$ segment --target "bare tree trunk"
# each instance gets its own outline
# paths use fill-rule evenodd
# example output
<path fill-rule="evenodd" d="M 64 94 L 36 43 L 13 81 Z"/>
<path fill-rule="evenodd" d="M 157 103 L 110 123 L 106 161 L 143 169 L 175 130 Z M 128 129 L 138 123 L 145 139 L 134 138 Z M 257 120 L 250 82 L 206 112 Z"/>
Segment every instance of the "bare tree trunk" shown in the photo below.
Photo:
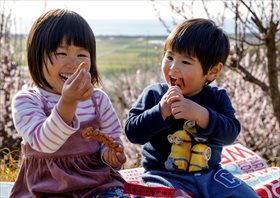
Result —
<path fill-rule="evenodd" d="M 268 35 L 267 35 L 265 40 L 265 44 L 267 48 L 267 52 L 266 54 L 268 62 L 268 73 L 270 89 L 270 96 L 273 108 L 274 114 L 276 117 L 278 121 L 278 122 L 280 126 L 280 96 L 278 84 L 278 75 L 276 57 L 276 48 L 275 35 L 277 31 L 277 24 L 272 23 L 271 21 L 270 26 L 270 27 L 268 31 Z"/>

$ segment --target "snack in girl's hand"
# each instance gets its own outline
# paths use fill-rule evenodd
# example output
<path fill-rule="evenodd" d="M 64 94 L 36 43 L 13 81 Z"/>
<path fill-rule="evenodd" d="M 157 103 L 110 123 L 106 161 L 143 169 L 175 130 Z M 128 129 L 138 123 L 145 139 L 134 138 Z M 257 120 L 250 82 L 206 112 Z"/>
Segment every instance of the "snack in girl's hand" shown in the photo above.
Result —
<path fill-rule="evenodd" d="M 86 68 L 87 68 L 88 64 L 87 62 L 81 62 L 76 71 L 78 71 L 78 73 L 81 69 Z"/>
<path fill-rule="evenodd" d="M 123 148 L 119 146 L 119 144 L 113 141 L 110 137 L 99 131 L 94 131 L 92 127 L 89 127 L 83 130 L 82 136 L 85 138 L 92 138 L 104 144 L 108 147 L 112 149 L 116 152 L 123 152 Z"/>

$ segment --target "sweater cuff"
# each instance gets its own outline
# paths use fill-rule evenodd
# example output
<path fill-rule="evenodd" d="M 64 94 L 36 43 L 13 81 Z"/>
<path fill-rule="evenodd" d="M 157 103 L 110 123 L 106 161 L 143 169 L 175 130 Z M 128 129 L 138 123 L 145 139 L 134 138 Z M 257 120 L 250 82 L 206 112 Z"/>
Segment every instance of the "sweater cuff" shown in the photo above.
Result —
<path fill-rule="evenodd" d="M 54 119 L 58 119 L 59 121 L 59 128 L 64 129 L 65 132 L 69 131 L 69 133 L 73 133 L 77 131 L 80 127 L 80 123 L 76 115 L 77 114 L 75 114 L 73 119 L 70 125 L 69 125 L 66 123 L 65 122 L 61 117 L 57 111 L 57 110 L 55 107 L 53 113 L 52 111 L 53 117 Z"/>
<path fill-rule="evenodd" d="M 208 139 L 209 137 L 213 136 L 215 132 L 215 128 L 217 124 L 217 113 L 212 110 L 211 109 L 206 107 L 207 111 L 208 109 L 209 115 L 209 121 L 207 127 L 205 129 L 201 129 L 201 127 L 198 131 L 198 133 L 200 137 L 204 137 Z"/>

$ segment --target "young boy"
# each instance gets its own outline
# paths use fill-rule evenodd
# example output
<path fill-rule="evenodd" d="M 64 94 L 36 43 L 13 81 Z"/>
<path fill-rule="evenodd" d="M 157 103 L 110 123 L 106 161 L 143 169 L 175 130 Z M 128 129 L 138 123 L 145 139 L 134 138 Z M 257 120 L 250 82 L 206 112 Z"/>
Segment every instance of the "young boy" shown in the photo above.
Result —
<path fill-rule="evenodd" d="M 195 197 L 258 197 L 253 189 L 242 181 L 236 178 L 219 164 L 221 160 L 222 146 L 234 143 L 240 131 L 240 124 L 234 115 L 235 111 L 225 90 L 209 86 L 219 75 L 228 56 L 230 45 L 227 35 L 210 20 L 204 19 L 192 19 L 184 22 L 179 25 L 171 32 L 166 41 L 163 49 L 162 72 L 166 83 L 159 83 L 148 86 L 139 97 L 129 112 L 128 119 L 125 125 L 125 131 L 128 138 L 132 143 L 143 144 L 143 159 L 142 164 L 145 169 L 143 180 L 148 186 L 164 186 L 179 189 Z"/>

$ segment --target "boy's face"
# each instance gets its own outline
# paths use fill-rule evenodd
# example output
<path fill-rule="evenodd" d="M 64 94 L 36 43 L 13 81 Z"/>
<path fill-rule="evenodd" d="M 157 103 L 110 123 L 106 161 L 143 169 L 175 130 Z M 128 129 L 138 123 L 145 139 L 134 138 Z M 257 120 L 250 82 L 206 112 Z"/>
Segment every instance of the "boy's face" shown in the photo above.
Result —
<path fill-rule="evenodd" d="M 50 61 L 47 57 L 46 65 L 43 66 L 43 74 L 48 83 L 52 86 L 53 89 L 46 89 L 52 93 L 61 94 L 63 86 L 65 82 L 76 70 L 81 62 L 85 62 L 88 63 L 89 67 L 87 68 L 89 71 L 91 61 L 90 57 L 90 53 L 85 49 L 77 46 L 71 45 L 67 45 L 64 39 L 62 43 L 57 49 L 54 53 L 51 54 L 51 59 L 53 63 L 52 65 Z"/>
<path fill-rule="evenodd" d="M 167 84 L 170 86 L 178 86 L 182 90 L 182 94 L 185 96 L 192 96 L 200 92 L 206 81 L 208 77 L 207 75 L 203 74 L 202 66 L 201 65 L 197 58 L 193 57 L 189 57 L 184 54 L 179 54 L 179 53 L 168 50 L 167 52 L 166 50 L 164 57 L 162 61 L 162 69 L 163 75 Z"/>

